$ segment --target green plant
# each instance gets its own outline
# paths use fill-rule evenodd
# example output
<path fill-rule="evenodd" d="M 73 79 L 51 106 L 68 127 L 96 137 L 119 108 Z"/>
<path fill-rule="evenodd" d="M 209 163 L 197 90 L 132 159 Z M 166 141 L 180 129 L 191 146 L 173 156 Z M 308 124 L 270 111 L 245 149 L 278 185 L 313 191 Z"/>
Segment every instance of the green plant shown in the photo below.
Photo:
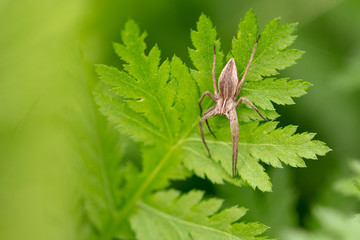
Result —
<path fill-rule="evenodd" d="M 332 207 L 327 207 L 317 205 L 313 207 L 312 212 L 317 223 L 320 227 L 315 228 L 310 231 L 307 231 L 303 229 L 294 229 L 285 231 L 284 235 L 284 239 L 297 240 L 334 240 L 338 239 L 351 240 L 357 240 L 360 235 L 360 214 L 349 214 Z M 335 181 L 334 187 L 337 192 L 347 196 L 354 197 L 358 203 L 359 202 L 360 196 L 360 160 L 351 160 L 349 163 L 349 168 L 352 172 L 353 177 L 348 177 Z"/>
<path fill-rule="evenodd" d="M 147 33 L 141 33 L 134 21 L 128 21 L 122 33 L 122 44 L 114 44 L 115 51 L 125 63 L 123 71 L 103 65 L 96 66 L 97 72 L 106 85 L 106 89 L 95 94 L 96 101 L 100 107 L 102 113 L 123 132 L 129 135 L 141 145 L 142 163 L 141 169 L 132 163 L 117 159 L 111 159 L 104 168 L 103 179 L 104 194 L 93 200 L 88 200 L 89 217 L 93 220 L 97 233 L 105 239 L 110 239 L 114 237 L 129 238 L 133 236 L 130 227 L 129 222 L 138 239 L 263 239 L 267 237 L 255 237 L 262 234 L 267 227 L 258 223 L 245 223 L 238 220 L 246 213 L 244 208 L 233 207 L 219 212 L 222 202 L 217 199 L 203 199 L 203 193 L 195 190 L 183 194 L 171 189 L 165 190 L 173 179 L 185 179 L 193 174 L 217 184 L 228 182 L 238 186 L 249 185 L 262 191 L 271 191 L 272 187 L 268 176 L 260 162 L 276 167 L 282 167 L 282 163 L 295 167 L 306 167 L 303 158 L 316 159 L 318 155 L 325 155 L 330 149 L 323 143 L 313 139 L 314 133 L 296 133 L 296 126 L 277 127 L 277 122 L 260 123 L 256 112 L 244 105 L 238 108 L 240 126 L 238 172 L 240 176 L 236 179 L 231 178 L 231 139 L 228 125 L 224 126 L 221 119 L 216 120 L 214 129 L 218 139 L 207 140 L 213 156 L 209 158 L 200 138 L 198 129 L 199 111 L 197 103 L 201 92 L 212 88 L 211 75 L 214 43 L 217 49 L 216 76 L 218 77 L 226 59 L 234 57 L 240 77 L 249 59 L 254 44 L 258 35 L 258 30 L 255 13 L 249 11 L 239 25 L 237 36 L 233 40 L 231 52 L 225 56 L 212 23 L 205 15 L 201 15 L 196 30 L 191 32 L 191 38 L 195 49 L 188 50 L 195 69 L 189 68 L 176 56 L 161 63 L 159 47 L 154 46 L 146 56 L 144 39 Z M 279 18 L 268 23 L 263 31 L 250 71 L 240 94 L 254 103 L 268 119 L 273 120 L 278 117 L 273 103 L 284 105 L 294 103 L 292 98 L 304 95 L 311 84 L 298 80 L 267 78 L 294 64 L 302 55 L 301 51 L 287 48 L 297 38 L 293 35 L 297 24 L 287 24 L 280 27 Z M 210 101 L 204 101 L 203 105 L 205 109 L 210 106 Z M 108 166 L 120 166 L 117 172 Z"/>

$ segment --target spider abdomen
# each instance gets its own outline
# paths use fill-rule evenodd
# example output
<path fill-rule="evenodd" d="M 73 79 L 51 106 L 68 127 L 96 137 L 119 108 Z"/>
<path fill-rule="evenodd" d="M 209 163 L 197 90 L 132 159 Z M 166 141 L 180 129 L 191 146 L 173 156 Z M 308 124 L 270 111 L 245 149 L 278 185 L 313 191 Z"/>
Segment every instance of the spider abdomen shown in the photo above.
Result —
<path fill-rule="evenodd" d="M 235 62 L 233 58 L 231 58 L 223 69 L 219 77 L 218 86 L 221 98 L 227 99 L 231 98 L 235 96 L 238 82 L 239 82 L 238 77 L 237 70 Z"/>

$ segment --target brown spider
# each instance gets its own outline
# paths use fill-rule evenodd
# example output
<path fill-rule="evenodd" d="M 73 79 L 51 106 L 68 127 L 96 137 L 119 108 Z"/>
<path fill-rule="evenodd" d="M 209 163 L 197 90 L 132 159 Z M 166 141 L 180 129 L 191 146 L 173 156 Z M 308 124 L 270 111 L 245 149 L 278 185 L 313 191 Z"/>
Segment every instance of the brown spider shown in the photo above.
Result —
<path fill-rule="evenodd" d="M 218 83 L 219 93 L 217 92 L 215 74 L 216 50 L 214 45 L 214 56 L 212 73 L 212 77 L 215 96 L 209 91 L 205 91 L 202 95 L 199 101 L 200 115 L 202 112 L 201 103 L 204 97 L 207 95 L 217 104 L 205 111 L 203 116 L 200 120 L 199 125 L 202 139 L 210 158 L 211 156 L 210 151 L 205 141 L 203 133 L 202 122 L 206 121 L 207 126 L 212 135 L 216 138 L 209 125 L 207 119 L 212 116 L 221 115 L 225 115 L 230 121 L 230 125 L 232 137 L 232 174 L 233 178 L 236 178 L 236 170 L 238 153 L 239 130 L 237 113 L 235 108 L 243 101 L 250 105 L 265 121 L 268 121 L 248 99 L 241 97 L 236 101 L 235 100 L 238 96 L 252 62 L 260 35 L 259 36 L 253 48 L 252 53 L 244 74 L 240 82 L 239 81 L 237 70 L 234 59 L 232 57 L 223 69 L 219 78 Z"/>

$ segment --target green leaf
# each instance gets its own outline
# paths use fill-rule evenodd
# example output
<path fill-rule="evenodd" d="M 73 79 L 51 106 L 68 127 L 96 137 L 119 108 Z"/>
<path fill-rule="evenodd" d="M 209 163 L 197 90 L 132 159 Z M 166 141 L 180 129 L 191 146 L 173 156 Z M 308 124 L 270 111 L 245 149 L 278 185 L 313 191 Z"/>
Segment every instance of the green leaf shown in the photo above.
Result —
<path fill-rule="evenodd" d="M 292 35 L 295 32 L 297 24 L 286 24 L 280 27 L 280 19 L 275 19 L 267 24 L 261 35 L 250 70 L 247 76 L 247 81 L 261 80 L 262 76 L 272 76 L 278 74 L 277 70 L 282 70 L 294 64 L 302 55 L 303 51 L 292 49 L 285 49 L 295 41 L 296 36 Z M 258 36 L 258 29 L 256 25 L 257 20 L 254 12 L 251 10 L 245 14 L 244 21 L 240 21 L 237 37 L 233 39 L 233 43 L 232 54 L 235 60 L 239 75 L 242 76 L 249 60 L 254 45 Z"/>
<path fill-rule="evenodd" d="M 308 83 L 298 80 L 277 79 L 271 78 L 267 78 L 261 81 L 255 81 L 247 82 L 242 89 L 242 95 L 248 99 L 254 104 L 258 107 L 267 110 L 275 110 L 275 109 L 272 103 L 273 102 L 279 105 L 286 105 L 295 104 L 293 98 L 302 96 L 306 94 L 306 90 L 312 85 Z"/>
<path fill-rule="evenodd" d="M 216 76 L 219 76 L 223 66 L 223 54 L 220 47 L 220 42 L 217 38 L 216 30 L 213 26 L 210 19 L 203 14 L 202 14 L 199 19 L 197 23 L 197 31 L 191 30 L 191 39 L 195 49 L 189 49 L 189 54 L 192 61 L 196 69 L 191 72 L 200 90 L 200 94 L 207 90 L 213 90 L 212 80 L 212 73 L 214 54 L 214 44 L 216 47 L 216 52 L 217 56 L 216 61 Z"/>
<path fill-rule="evenodd" d="M 124 155 L 125 149 L 129 147 L 130 143 L 128 136 L 117 134 L 112 124 L 107 123 L 103 116 L 95 116 L 91 118 L 92 125 L 87 126 L 92 127 L 90 132 L 92 137 L 97 140 L 88 146 L 81 141 L 74 143 L 79 145 L 79 149 L 83 148 L 85 151 L 79 151 L 82 160 L 79 172 L 83 181 L 79 189 L 83 197 L 82 201 L 86 212 L 86 216 L 91 222 L 94 229 L 94 235 L 98 237 L 103 235 L 108 223 L 114 220 L 114 213 L 118 205 L 123 204 L 125 200 L 124 196 L 119 190 L 119 186 L 123 185 L 126 180 L 127 176 L 133 169 L 133 165 L 130 163 L 124 164 Z M 127 236 L 131 236 L 131 232 L 125 231 L 122 233 Z"/>
<path fill-rule="evenodd" d="M 134 22 L 128 21 L 122 34 L 124 44 L 113 44 L 116 51 L 123 60 L 127 62 L 122 72 L 115 68 L 102 65 L 95 66 L 97 71 L 101 78 L 109 87 L 108 91 L 96 94 L 96 101 L 101 107 L 101 111 L 123 131 L 129 134 L 137 141 L 150 146 L 142 148 L 143 164 L 141 172 L 135 173 L 128 179 L 122 190 L 122 194 L 126 197 L 124 205 L 116 210 L 116 215 L 113 221 L 109 222 L 105 231 L 111 236 L 120 231 L 120 228 L 135 209 L 135 202 L 154 189 L 158 189 L 167 186 L 169 179 L 182 179 L 190 174 L 180 165 L 181 159 L 176 157 L 180 148 L 176 147 L 182 135 L 189 133 L 195 127 L 188 124 L 190 122 L 196 123 L 198 119 L 198 109 L 191 107 L 197 104 L 198 92 L 196 85 L 192 78 L 188 69 L 178 57 L 173 57 L 172 61 L 165 61 L 159 67 L 160 59 L 160 53 L 157 47 L 152 48 L 148 56 L 144 54 L 145 46 L 143 40 L 146 34 L 140 34 L 139 30 Z M 186 109 L 187 114 L 181 114 Z"/>
<path fill-rule="evenodd" d="M 300 80 L 290 80 L 282 78 L 280 79 L 271 78 L 267 78 L 261 81 L 253 81 L 245 82 L 244 86 L 242 87 L 240 95 L 248 99 L 260 109 L 262 113 L 266 118 L 271 120 L 275 119 L 279 116 L 276 112 L 273 103 L 281 105 L 290 105 L 295 103 L 293 99 L 301 96 L 306 94 L 306 90 L 310 88 L 311 84 Z M 246 104 L 241 104 L 237 109 L 239 121 L 246 122 L 253 120 L 263 120 L 251 107 Z"/>
<path fill-rule="evenodd" d="M 184 130 L 188 129 L 190 131 L 192 130 L 192 126 L 188 124 L 198 121 L 198 116 L 199 112 L 198 108 L 193 107 L 197 105 L 199 93 L 195 82 L 192 78 L 188 68 L 178 57 L 174 56 L 171 62 L 171 80 L 177 83 L 177 91 L 173 108 L 173 115 L 178 117 L 177 118 L 176 126 L 173 122 L 173 125 L 176 129 L 177 134 L 176 135 L 177 138 L 181 138 L 184 133 Z"/>
<path fill-rule="evenodd" d="M 273 191 L 270 193 L 260 193 L 259 191 L 255 191 L 251 188 L 241 188 L 241 189 L 228 185 L 216 186 L 216 195 L 222 198 L 226 197 L 226 201 L 227 205 L 238 204 L 241 206 L 245 206 L 250 209 L 250 210 L 246 216 L 247 219 L 255 219 L 271 227 L 266 233 L 270 236 L 278 236 L 283 230 L 296 226 L 298 217 L 295 210 L 298 194 L 293 186 L 292 177 L 292 169 L 288 168 L 283 169 L 267 169 L 273 185 Z"/>
<path fill-rule="evenodd" d="M 251 122 L 239 126 L 239 144 L 238 169 L 240 176 L 254 188 L 258 188 L 263 191 L 271 191 L 271 183 L 269 178 L 259 161 L 259 160 L 274 167 L 281 168 L 282 166 L 281 162 L 294 167 L 305 167 L 305 163 L 301 158 L 313 159 L 317 159 L 316 155 L 325 155 L 330 149 L 322 142 L 316 140 L 312 140 L 315 134 L 311 133 L 307 133 L 295 134 L 296 130 L 296 126 L 287 126 L 283 128 L 276 128 L 277 122 L 269 122 L 262 124 L 258 122 Z M 206 140 L 212 152 L 213 158 L 219 161 L 225 171 L 229 174 L 231 173 L 231 162 L 232 146 L 231 137 L 228 132 L 228 127 L 215 133 L 219 137 L 215 140 Z M 201 138 L 196 137 L 186 139 L 185 149 L 190 149 L 195 152 L 201 152 L 205 155 L 206 153 Z M 194 158 L 193 161 L 199 163 L 198 168 L 206 162 L 210 162 L 215 161 L 209 158 L 202 158 L 197 161 Z"/>
<path fill-rule="evenodd" d="M 124 181 L 119 190 L 124 197 L 121 205 L 115 207 L 113 215 L 104 228 L 107 238 L 123 235 L 128 229 L 128 219 L 137 211 L 139 202 L 146 204 L 144 199 L 155 190 L 163 189 L 168 186 L 171 179 L 184 179 L 193 173 L 214 183 L 222 183 L 226 181 L 238 186 L 242 185 L 246 182 L 254 188 L 256 187 L 263 191 L 271 191 L 271 182 L 261 163 L 269 164 L 275 167 L 281 167 L 281 162 L 296 167 L 306 166 L 302 158 L 316 159 L 316 155 L 323 155 L 329 150 L 323 143 L 313 140 L 314 134 L 305 133 L 295 134 L 296 128 L 292 126 L 276 129 L 277 123 L 260 124 L 255 122 L 245 124 L 241 123 L 259 119 L 257 113 L 243 103 L 238 109 L 240 124 L 240 138 L 238 168 L 240 176 L 234 180 L 231 176 L 231 137 L 229 133 L 228 121 L 224 122 L 226 118 L 218 117 L 221 126 L 214 129 L 219 138 L 214 141 L 206 137 L 213 155 L 212 159 L 208 157 L 199 134 L 199 117 L 198 101 L 201 93 L 207 90 L 213 91 L 212 74 L 215 44 L 217 53 L 216 68 L 216 77 L 222 72 L 224 54 L 222 53 L 216 31 L 209 18 L 202 14 L 197 24 L 197 30 L 190 33 L 195 49 L 190 49 L 189 53 L 195 69 L 190 69 L 177 57 L 161 62 L 159 49 L 156 45 L 145 54 L 146 46 L 144 42 L 147 33 L 141 33 L 138 27 L 133 21 L 129 21 L 122 32 L 122 44 L 114 44 L 115 51 L 125 63 L 122 70 L 102 65 L 96 66 L 96 71 L 105 84 L 105 90 L 94 95 L 102 113 L 115 123 L 119 130 L 128 134 L 141 146 L 142 164 L 139 169 L 129 164 L 126 170 Z M 266 27 L 262 36 L 252 70 L 252 81 L 245 82 L 241 95 L 250 99 L 268 119 L 275 119 L 278 115 L 273 104 L 293 104 L 293 98 L 304 95 L 310 84 L 297 80 L 269 78 L 258 82 L 261 77 L 275 74 L 277 69 L 282 69 L 293 64 L 299 55 L 289 55 L 286 47 L 292 43 L 295 38 L 292 34 L 296 25 L 287 25 L 280 27 L 276 19 Z M 234 41 L 232 53 L 238 64 L 246 65 L 257 35 L 256 17 L 250 11 L 239 25 L 240 33 Z M 238 234 L 258 234 L 258 225 L 245 224 L 232 224 L 240 229 Z M 205 109 L 215 104 L 207 98 L 202 105 Z M 252 33 L 243 35 L 247 31 Z"/>
<path fill-rule="evenodd" d="M 213 198 L 204 200 L 203 198 L 204 192 L 194 190 L 181 196 L 179 191 L 171 190 L 167 191 L 159 192 L 151 196 L 145 201 L 138 202 L 138 211 L 131 219 L 131 224 L 136 233 L 136 236 L 139 240 L 144 239 L 148 240 L 155 239 L 232 239 L 268 239 L 264 237 L 256 237 L 264 232 L 269 228 L 264 225 L 259 223 L 251 223 L 237 222 L 240 218 L 244 216 L 247 210 L 245 208 L 233 207 L 219 211 L 223 201 L 218 199 Z"/>
<path fill-rule="evenodd" d="M 102 93 L 95 93 L 95 101 L 101 106 L 100 111 L 106 116 L 108 116 L 109 120 L 117 124 L 118 127 L 124 132 L 128 134 L 133 137 L 136 141 L 145 142 L 153 142 L 157 138 L 165 138 L 161 132 L 154 128 L 149 122 L 142 114 L 132 110 L 128 106 L 124 101 L 114 96 Z"/>
<path fill-rule="evenodd" d="M 124 97 L 129 108 L 136 112 L 142 113 L 144 116 L 140 118 L 142 122 L 149 121 L 145 126 L 146 130 L 154 132 L 160 138 L 173 140 L 174 133 L 169 124 L 176 118 L 171 114 L 172 106 L 174 102 L 175 90 L 173 81 L 168 81 L 170 69 L 170 65 L 168 61 L 164 61 L 159 67 L 160 57 L 160 51 L 156 46 L 151 49 L 148 56 L 144 56 L 145 45 L 143 40 L 147 34 L 140 35 L 137 25 L 130 20 L 126 25 L 122 35 L 124 45 L 120 44 L 114 44 L 115 51 L 122 59 L 128 63 L 123 66 L 126 71 L 120 71 L 115 68 L 102 65 L 96 67 L 97 72 L 106 83 L 112 86 L 111 91 L 114 95 Z M 147 139 L 151 139 L 155 136 L 151 134 Z M 144 133 L 136 132 L 135 136 Z M 138 119 L 138 115 L 135 119 Z"/>

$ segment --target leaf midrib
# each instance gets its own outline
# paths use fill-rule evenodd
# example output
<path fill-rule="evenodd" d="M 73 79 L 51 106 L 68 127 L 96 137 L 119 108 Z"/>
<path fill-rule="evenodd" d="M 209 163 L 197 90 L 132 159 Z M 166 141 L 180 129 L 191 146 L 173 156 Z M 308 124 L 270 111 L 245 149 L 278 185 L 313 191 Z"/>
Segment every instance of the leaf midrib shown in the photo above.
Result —
<path fill-rule="evenodd" d="M 272 93 L 272 92 L 276 93 L 280 93 L 284 92 L 288 93 L 289 91 L 293 90 L 292 88 L 286 89 L 282 88 L 278 89 L 262 89 L 258 90 L 244 87 L 240 90 L 245 90 L 251 92 L 263 92 Z M 291 97 L 295 97 L 293 96 L 288 96 Z"/>
<path fill-rule="evenodd" d="M 260 143 L 253 143 L 239 142 L 239 145 L 246 146 L 262 146 L 279 147 L 297 147 L 304 144 L 301 143 L 299 144 L 278 144 Z M 227 146 L 232 144 L 232 142 L 219 141 L 207 140 L 208 143 L 225 145 Z M 198 142 L 202 142 L 202 140 L 198 138 L 188 138 L 182 141 L 185 142 L 189 142 L 193 141 Z"/>
<path fill-rule="evenodd" d="M 178 140 L 177 143 L 172 146 L 164 156 L 156 167 L 148 176 L 143 183 L 138 189 L 134 195 L 129 200 L 119 213 L 116 214 L 113 223 L 105 232 L 109 237 L 113 236 L 112 232 L 113 233 L 118 225 L 119 225 L 131 210 L 143 193 L 153 180 L 161 169 L 164 164 L 165 166 L 165 164 L 171 155 L 173 151 L 179 147 L 186 140 L 188 136 L 193 130 L 200 118 L 198 117 L 197 119 L 183 136 L 183 137 Z M 107 239 L 109 238 L 104 238 Z"/>
<path fill-rule="evenodd" d="M 137 201 L 141 196 L 145 190 L 153 180 L 157 173 L 161 170 L 162 166 L 166 163 L 173 151 L 186 140 L 187 136 L 192 132 L 196 124 L 200 120 L 197 117 L 197 121 L 195 121 L 189 129 L 177 142 L 177 143 L 172 146 L 149 176 L 138 189 L 131 199 L 127 203 L 124 207 L 115 217 L 114 222 L 111 227 L 107 233 L 109 234 L 113 232 L 121 221 L 125 218 Z M 271 46 L 275 45 L 279 41 L 276 41 L 267 48 L 264 49 L 256 59 L 254 59 L 253 63 L 257 61 L 260 57 L 268 51 Z M 168 122 L 164 116 L 164 112 L 160 104 L 159 106 L 162 114 L 162 118 L 163 118 L 169 132 Z M 160 103 L 157 100 L 154 96 L 150 95 L 155 99 L 158 104 Z M 172 138 L 171 130 L 170 135 Z M 243 74 L 244 70 L 241 75 Z"/>

